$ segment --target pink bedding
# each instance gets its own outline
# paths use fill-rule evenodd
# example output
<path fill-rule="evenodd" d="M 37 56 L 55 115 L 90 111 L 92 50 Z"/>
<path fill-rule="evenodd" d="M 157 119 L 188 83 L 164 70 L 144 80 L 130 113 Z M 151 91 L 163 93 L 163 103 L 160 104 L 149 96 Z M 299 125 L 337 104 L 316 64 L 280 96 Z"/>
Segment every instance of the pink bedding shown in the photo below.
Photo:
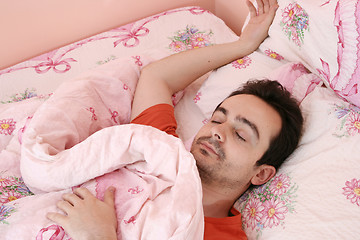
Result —
<path fill-rule="evenodd" d="M 3 176 L 4 181 L 11 181 L 13 190 L 19 193 L 15 179 L 26 182 L 27 188 L 22 183 L 21 190 L 30 196 L 3 204 L 1 209 L 7 212 L 6 224 L 0 224 L 1 239 L 64 239 L 68 239 L 63 229 L 44 217 L 48 211 L 56 211 L 56 203 L 63 193 L 71 191 L 75 187 L 84 186 L 90 189 L 98 198 L 102 198 L 106 188 L 111 185 L 116 187 L 116 207 L 118 222 L 118 239 L 201 239 L 203 235 L 203 221 L 201 185 L 193 157 L 185 148 L 179 139 L 153 128 L 129 123 L 132 98 L 141 68 L 131 57 L 116 60 L 97 68 L 61 85 L 47 101 L 38 107 L 34 115 L 25 125 L 25 133 L 11 143 L 1 152 L 1 156 L 12 155 L 12 158 L 3 158 L 0 164 L 0 169 L 6 172 L 7 177 Z M 138 56 L 144 66 L 148 61 L 146 56 Z M 22 106 L 18 106 L 17 110 L 29 107 L 27 103 Z"/>
<path fill-rule="evenodd" d="M 249 239 L 357 239 L 360 234 L 358 217 L 360 213 L 360 147 L 360 113 L 357 89 L 360 85 L 358 80 L 359 42 L 359 0 L 330 1 L 326 0 L 304 0 L 295 2 L 291 0 L 278 0 L 279 8 L 269 32 L 269 36 L 256 52 L 211 72 L 189 87 L 179 96 L 175 110 L 180 138 L 188 144 L 199 128 L 205 123 L 218 103 L 232 91 L 251 78 L 265 78 L 278 79 L 298 98 L 305 118 L 304 134 L 298 149 L 285 163 L 274 178 L 266 184 L 245 193 L 234 205 L 242 214 L 243 227 Z M 51 103 L 61 105 L 53 94 L 65 80 L 69 80 L 99 65 L 125 58 L 135 67 L 141 67 L 145 56 L 169 55 L 187 49 L 236 40 L 237 36 L 220 19 L 208 12 L 196 7 L 189 7 L 161 13 L 69 45 L 34 59 L 0 71 L 1 88 L 0 93 L 0 145 L 0 229 L 12 229 L 6 233 L 15 235 L 19 231 L 12 221 L 31 222 L 27 215 L 20 215 L 21 211 L 31 215 L 41 210 L 41 204 L 18 207 L 29 199 L 41 198 L 45 190 L 68 189 L 108 171 L 99 164 L 92 173 L 93 164 L 80 168 L 90 172 L 91 176 L 79 175 L 80 170 L 64 179 L 53 167 L 51 172 L 46 166 L 52 164 L 50 159 L 58 159 L 56 153 L 62 156 L 74 150 L 61 151 L 65 148 L 85 148 L 87 142 L 96 142 L 98 137 L 109 130 L 101 131 L 102 126 L 113 130 L 112 125 L 128 121 L 128 112 L 121 120 L 119 105 L 96 108 L 97 101 L 89 97 L 87 106 L 82 108 L 81 116 L 86 116 L 87 131 L 76 132 L 78 127 L 65 114 L 75 113 L 79 107 L 75 91 L 68 99 L 72 99 L 64 115 L 60 114 L 64 124 L 52 125 L 57 122 L 52 120 L 40 126 L 49 137 L 56 131 L 58 138 L 64 138 L 52 147 L 43 144 L 31 145 L 29 127 L 38 119 L 47 118 L 49 113 L 57 114 L 57 110 L 47 108 Z M 45 239 L 64 234 L 60 228 L 42 218 L 44 222 L 38 224 L 36 228 L 28 227 L 34 236 L 39 234 Z M 29 161 L 37 151 L 47 160 L 46 164 L 31 161 L 19 169 L 19 149 L 25 145 L 37 148 L 26 153 Z M 118 86 L 118 90 L 129 94 L 133 89 L 129 84 Z M 34 166 L 42 170 L 36 178 L 30 178 Z M 142 189 L 132 185 L 126 191 L 143 193 Z M 127 216 L 128 227 L 140 221 Z M 97 179 L 87 185 L 95 193 Z M 53 201 L 43 206 L 55 206 Z M 81 178 L 72 183 L 78 174 Z M 191 212 L 199 211 L 200 205 Z M 53 176 L 47 176 L 48 169 Z"/>

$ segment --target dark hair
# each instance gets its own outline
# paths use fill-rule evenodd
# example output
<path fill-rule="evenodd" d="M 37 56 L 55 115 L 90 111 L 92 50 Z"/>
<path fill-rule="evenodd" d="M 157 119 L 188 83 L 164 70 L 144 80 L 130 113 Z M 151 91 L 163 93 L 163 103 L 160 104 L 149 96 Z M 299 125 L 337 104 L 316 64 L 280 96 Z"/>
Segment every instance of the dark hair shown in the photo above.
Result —
<path fill-rule="evenodd" d="M 275 138 L 271 140 L 269 147 L 262 157 L 255 163 L 259 166 L 265 164 L 273 166 L 278 169 L 281 165 L 292 153 L 296 148 L 299 142 L 302 133 L 303 121 L 303 117 L 297 102 L 283 86 L 279 82 L 266 79 L 264 80 L 253 80 L 249 81 L 239 89 L 231 93 L 227 98 L 237 95 L 246 94 L 257 96 L 276 110 L 280 115 L 282 122 L 282 126 L 279 134 Z M 220 103 L 217 108 L 222 104 Z"/>

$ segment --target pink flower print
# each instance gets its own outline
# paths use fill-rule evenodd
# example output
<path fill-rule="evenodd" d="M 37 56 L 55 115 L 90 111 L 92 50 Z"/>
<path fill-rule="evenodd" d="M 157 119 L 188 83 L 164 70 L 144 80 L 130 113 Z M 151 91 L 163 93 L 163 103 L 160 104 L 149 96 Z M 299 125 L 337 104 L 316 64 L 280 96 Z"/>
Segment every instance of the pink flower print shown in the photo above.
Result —
<path fill-rule="evenodd" d="M 18 140 L 21 145 L 22 143 L 22 137 L 24 133 L 25 132 L 28 125 L 29 125 L 30 121 L 32 118 L 32 116 L 29 117 L 28 116 L 25 124 L 22 128 L 19 129 L 18 134 Z"/>
<path fill-rule="evenodd" d="M 122 43 L 124 47 L 128 47 L 128 48 L 137 46 L 140 42 L 139 37 L 143 37 L 149 34 L 150 30 L 149 29 L 142 26 L 135 28 L 133 28 L 135 23 L 132 23 L 116 29 L 110 30 L 113 32 L 118 32 L 119 34 L 119 40 L 118 40 L 114 42 L 114 46 L 115 48 L 118 44 Z"/>
<path fill-rule="evenodd" d="M 136 60 L 135 63 L 136 64 L 141 67 L 143 64 L 140 59 L 140 56 L 134 56 L 131 58 L 134 58 Z"/>
<path fill-rule="evenodd" d="M 49 239 L 58 240 L 62 240 L 66 234 L 64 230 L 61 226 L 57 225 L 51 225 L 51 226 L 44 228 L 42 228 L 39 232 L 36 237 L 36 240 L 43 240 L 43 234 L 48 231 L 55 231 Z"/>
<path fill-rule="evenodd" d="M 250 57 L 246 56 L 247 57 L 244 57 L 240 59 L 236 60 L 232 62 L 232 66 L 239 69 L 245 68 L 250 65 L 250 64 L 252 61 Z"/>
<path fill-rule="evenodd" d="M 343 188 L 344 192 L 343 193 L 352 203 L 358 205 L 356 206 L 360 206 L 360 178 L 359 180 L 355 179 L 350 180 L 352 181 L 346 181 L 345 185 L 347 186 Z"/>
<path fill-rule="evenodd" d="M 23 93 L 17 93 L 9 97 L 12 99 L 5 102 L 6 103 L 19 102 L 24 100 L 27 99 L 35 97 L 40 97 L 37 94 L 35 89 L 29 90 L 30 89 L 26 89 Z"/>
<path fill-rule="evenodd" d="M 327 1 L 321 5 L 319 6 L 322 7 L 330 3 L 331 0 L 329 0 Z"/>
<path fill-rule="evenodd" d="M 283 201 L 282 202 L 279 198 L 275 200 L 274 198 L 263 203 L 264 209 L 263 208 L 262 224 L 264 225 L 264 229 L 266 227 L 272 228 L 274 226 L 278 226 L 280 223 L 280 221 L 285 219 L 285 215 L 288 211 L 288 210 Z"/>
<path fill-rule="evenodd" d="M 291 4 L 287 6 L 284 10 L 282 16 L 283 17 L 282 21 L 285 23 L 291 22 L 301 8 L 300 6 L 300 8 L 295 5 L 299 5 L 297 4 Z"/>
<path fill-rule="evenodd" d="M 201 94 L 202 96 L 201 92 L 200 93 L 199 91 L 193 99 L 196 104 L 201 98 Z"/>
<path fill-rule="evenodd" d="M 200 48 L 208 45 L 209 41 L 209 39 L 208 35 L 206 35 L 202 33 L 198 33 L 198 34 L 193 35 L 191 39 L 192 44 L 193 48 Z"/>
<path fill-rule="evenodd" d="M 95 121 L 97 120 L 97 117 L 95 113 L 95 109 L 91 107 L 88 109 L 87 110 L 92 113 L 92 120 Z"/>
<path fill-rule="evenodd" d="M 204 119 L 202 122 L 204 125 L 208 123 L 209 121 L 209 119 Z"/>
<path fill-rule="evenodd" d="M 171 98 L 172 102 L 173 105 L 176 106 L 182 98 L 184 95 L 185 91 L 184 90 L 180 90 L 182 91 L 179 91 L 173 94 Z"/>
<path fill-rule="evenodd" d="M 206 46 L 211 45 L 210 40 L 210 38 L 213 34 L 211 30 L 209 33 L 199 31 L 199 29 L 194 26 L 186 26 L 186 29 L 178 31 L 177 32 L 175 36 L 171 37 L 172 40 L 169 46 L 170 49 L 176 52 L 184 51 L 184 50 L 203 47 Z"/>
<path fill-rule="evenodd" d="M 134 187 L 136 188 L 132 188 L 128 189 L 128 192 L 132 194 L 137 194 L 141 193 L 144 189 L 143 189 L 138 186 Z"/>
<path fill-rule="evenodd" d="M 0 203 L 4 204 L 5 203 L 19 199 L 23 197 L 21 193 L 16 191 L 10 190 L 11 191 L 2 192 L 0 196 Z"/>
<path fill-rule="evenodd" d="M 299 37 L 296 31 L 292 31 L 292 41 L 298 46 L 302 45 L 301 44 L 300 38 Z"/>
<path fill-rule="evenodd" d="M 47 72 L 51 69 L 52 69 L 57 73 L 64 73 L 70 70 L 71 68 L 71 66 L 69 62 L 78 62 L 74 59 L 72 58 L 62 59 L 64 60 L 58 59 L 56 59 L 54 60 L 50 58 L 49 57 L 46 61 L 41 63 L 36 66 L 35 67 L 35 71 L 39 74 L 43 74 Z"/>
<path fill-rule="evenodd" d="M 112 121 L 114 121 L 117 125 L 118 123 L 119 122 L 115 119 L 119 116 L 119 113 L 116 111 L 112 111 L 110 108 L 109 111 L 110 112 Z"/>
<path fill-rule="evenodd" d="M 15 129 L 16 121 L 15 121 L 12 119 L 2 119 L 4 120 L 0 120 L 0 134 L 9 135 L 13 134 L 12 133 Z"/>
<path fill-rule="evenodd" d="M 279 60 L 279 61 L 284 59 L 284 57 L 283 57 L 277 53 L 269 49 L 267 49 L 266 51 L 265 49 L 265 54 L 270 57 L 274 59 Z"/>
<path fill-rule="evenodd" d="M 132 223 L 133 224 L 137 223 L 135 221 L 135 216 L 133 216 L 128 220 L 124 220 L 124 223 L 127 224 Z"/>
<path fill-rule="evenodd" d="M 187 48 L 184 42 L 180 41 L 173 41 L 170 45 L 170 47 L 173 51 L 178 52 L 180 52 L 186 50 Z"/>
<path fill-rule="evenodd" d="M 271 183 L 269 188 L 271 192 L 275 195 L 281 195 L 285 193 L 290 186 L 290 180 L 288 176 L 282 174 L 278 176 L 274 178 L 274 179 Z"/>
<path fill-rule="evenodd" d="M 0 189 L 5 187 L 8 186 L 16 185 L 19 183 L 16 181 L 17 180 L 11 177 L 1 177 L 0 180 Z"/>
<path fill-rule="evenodd" d="M 195 7 L 190 9 L 189 8 L 189 12 L 190 12 L 194 15 L 199 15 L 205 13 L 211 13 L 207 10 L 203 9 L 199 7 Z"/>
<path fill-rule="evenodd" d="M 296 45 L 301 46 L 302 43 L 304 38 L 304 30 L 308 30 L 309 21 L 309 17 L 305 10 L 299 5 L 296 3 L 291 3 L 283 10 L 282 19 L 280 23 L 287 37 L 293 41 Z"/>
<path fill-rule="evenodd" d="M 254 229 L 256 226 L 258 221 L 259 223 L 264 212 L 262 212 L 264 208 L 261 203 L 257 198 L 251 198 L 245 207 L 245 208 L 243 212 L 243 216 L 245 219 L 244 223 L 245 222 L 247 226 L 247 227 L 251 227 L 251 229 Z"/>
<path fill-rule="evenodd" d="M 12 213 L 15 212 L 15 208 L 14 208 L 10 206 L 7 206 L 3 205 L 1 206 L 0 207 L 0 223 L 6 223 L 6 224 L 8 223 L 4 220 L 11 216 Z"/>
<path fill-rule="evenodd" d="M 360 134 L 360 114 L 357 113 L 352 111 L 347 119 L 347 121 L 346 125 L 348 133 L 353 136 L 356 134 Z"/>

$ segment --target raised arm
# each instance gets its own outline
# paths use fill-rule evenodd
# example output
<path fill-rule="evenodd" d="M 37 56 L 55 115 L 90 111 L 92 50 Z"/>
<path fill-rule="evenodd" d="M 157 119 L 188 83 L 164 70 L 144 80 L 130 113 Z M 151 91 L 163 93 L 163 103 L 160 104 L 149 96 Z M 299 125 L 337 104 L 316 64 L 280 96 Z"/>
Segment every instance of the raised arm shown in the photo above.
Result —
<path fill-rule="evenodd" d="M 256 50 L 263 40 L 267 37 L 268 29 L 271 24 L 278 6 L 276 0 L 257 0 L 258 12 L 250 1 L 246 0 L 250 14 L 250 21 L 240 36 L 239 40 L 234 42 L 216 45 L 203 48 L 190 50 L 173 55 L 156 62 L 150 64 L 143 69 L 137 86 L 133 103 L 131 119 L 133 119 L 144 110 L 154 105 L 162 103 L 172 104 L 171 97 L 174 93 L 183 89 L 201 76 L 210 71 L 249 54 Z"/>
<path fill-rule="evenodd" d="M 132 113 L 132 119 L 144 110 L 156 104 L 163 103 L 171 104 L 171 96 L 176 92 L 183 89 L 196 79 L 209 71 L 249 54 L 254 51 L 267 36 L 268 29 L 273 19 L 277 6 L 276 0 L 256 0 L 260 10 L 257 12 L 253 5 L 247 0 L 251 18 L 246 28 L 245 28 L 238 41 L 189 51 L 176 54 L 157 62 L 151 64 L 144 68 L 141 75 L 135 94 Z M 116 221 L 114 202 L 114 189 L 108 189 L 105 194 L 104 201 L 97 200 L 87 189 L 77 189 L 74 194 L 65 194 L 62 199 L 57 205 L 66 215 L 58 213 L 48 213 L 47 217 L 63 227 L 68 234 L 74 239 L 93 239 L 116 239 Z"/>

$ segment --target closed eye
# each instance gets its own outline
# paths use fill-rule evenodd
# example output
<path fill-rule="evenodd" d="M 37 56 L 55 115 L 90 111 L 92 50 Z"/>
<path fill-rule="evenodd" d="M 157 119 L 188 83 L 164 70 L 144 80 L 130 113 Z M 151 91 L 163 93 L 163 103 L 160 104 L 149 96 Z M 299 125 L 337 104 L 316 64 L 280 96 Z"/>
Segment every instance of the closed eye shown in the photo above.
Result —
<path fill-rule="evenodd" d="M 212 119 L 211 123 L 220 124 L 221 124 L 221 122 L 213 120 Z"/>
<path fill-rule="evenodd" d="M 241 140 L 246 142 L 246 139 L 241 136 L 238 132 L 235 132 L 237 138 L 239 138 Z"/>

